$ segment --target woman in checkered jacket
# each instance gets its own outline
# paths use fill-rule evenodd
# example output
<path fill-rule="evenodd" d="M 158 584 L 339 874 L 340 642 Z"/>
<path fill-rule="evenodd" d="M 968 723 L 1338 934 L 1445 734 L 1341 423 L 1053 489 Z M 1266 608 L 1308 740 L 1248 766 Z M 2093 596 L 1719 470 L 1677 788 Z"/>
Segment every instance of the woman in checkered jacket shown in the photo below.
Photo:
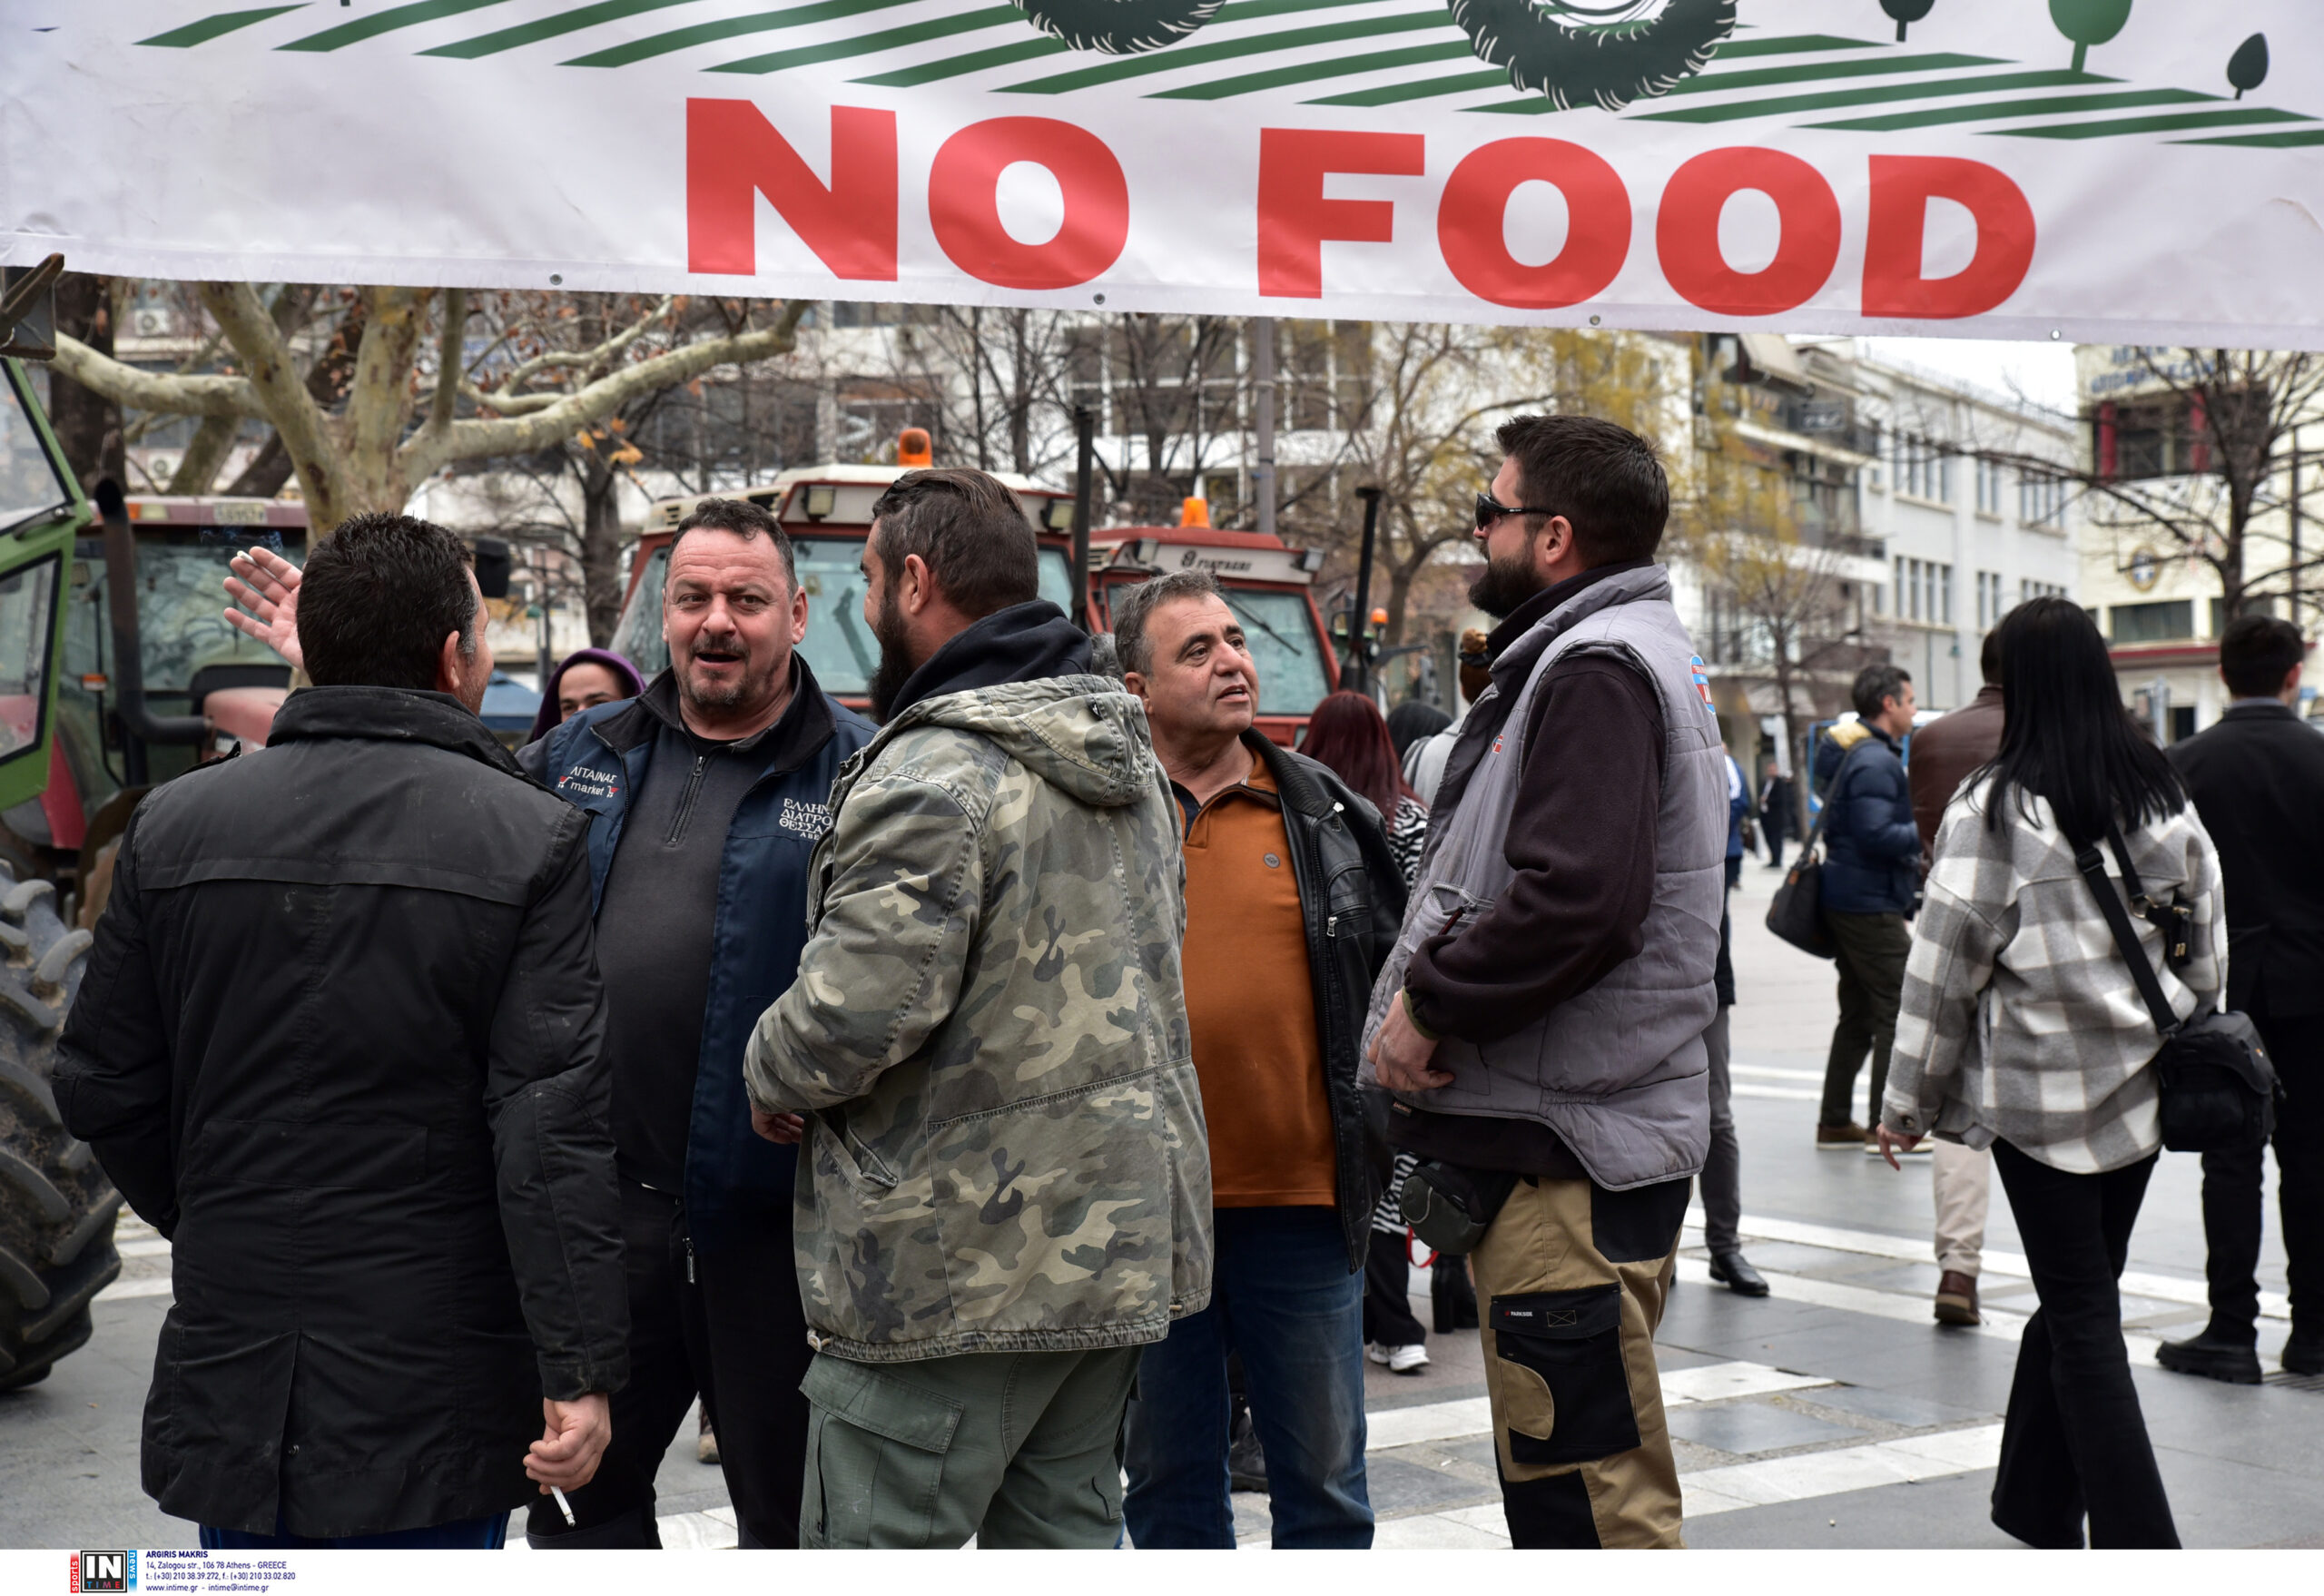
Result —
<path fill-rule="evenodd" d="M 2063 598 L 2023 604 L 2000 626 L 2006 726 L 1996 759 L 1966 779 L 1945 813 L 1907 966 L 1878 1138 L 1885 1152 L 1929 1136 L 1991 1148 L 2025 1246 L 2040 1305 L 2024 1330 L 1992 1502 L 1994 1524 L 2037 1547 L 2083 1545 L 2117 1548 L 2179 1545 L 2130 1373 L 2116 1282 L 2160 1143 L 2154 1058 L 2162 1041 L 2074 855 L 2083 843 L 2098 842 L 2108 862 L 2110 890 L 2122 891 L 2107 833 L 2118 832 L 2145 893 L 2193 911 L 2186 960 L 2171 968 L 2160 931 L 2137 914 L 2132 921 L 2178 1015 L 2217 1002 L 2225 985 L 2226 940 L 2216 851 L 2167 760 L 2122 707 L 2105 644 L 2087 614 Z"/>

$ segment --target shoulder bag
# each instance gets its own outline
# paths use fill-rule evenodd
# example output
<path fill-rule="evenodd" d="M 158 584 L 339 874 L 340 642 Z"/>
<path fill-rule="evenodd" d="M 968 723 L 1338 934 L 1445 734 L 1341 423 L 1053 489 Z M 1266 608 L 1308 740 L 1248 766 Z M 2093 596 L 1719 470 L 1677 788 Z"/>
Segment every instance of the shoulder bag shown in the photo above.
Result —
<path fill-rule="evenodd" d="M 1835 959 L 1837 947 L 1822 915 L 1820 894 L 1821 859 L 1816 852 L 1826 823 L 1841 789 L 1841 778 L 1857 749 L 1852 748 L 1842 756 L 1827 789 L 1828 796 L 1773 900 L 1765 922 L 1768 931 L 1783 941 L 1818 958 Z"/>
<path fill-rule="evenodd" d="M 2170 1150 L 2190 1152 L 2254 1150 L 2272 1134 L 2280 1086 L 2261 1039 L 2248 1016 L 2203 1004 L 2183 1022 L 2171 1012 L 2153 966 L 2137 941 L 2126 907 L 2106 877 L 2096 844 L 2086 843 L 2076 849 L 2076 863 L 2096 899 L 2162 1040 L 2152 1064 L 2157 1073 L 2162 1144 Z M 2184 904 L 2155 905 L 2143 892 L 2118 828 L 2109 825 L 2108 841 L 2132 905 L 2164 933 L 2166 961 L 2175 967 L 2185 960 L 2191 912 Z"/>

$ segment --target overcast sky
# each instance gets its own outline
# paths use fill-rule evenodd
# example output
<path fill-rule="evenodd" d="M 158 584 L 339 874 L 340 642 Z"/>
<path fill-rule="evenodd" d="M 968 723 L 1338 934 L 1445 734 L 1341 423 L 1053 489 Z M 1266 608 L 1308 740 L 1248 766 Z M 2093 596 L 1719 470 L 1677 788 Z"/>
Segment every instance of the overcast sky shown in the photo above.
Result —
<path fill-rule="evenodd" d="M 2019 394 L 2049 409 L 2070 415 L 2075 408 L 2073 346 L 2070 343 L 1938 339 L 1870 338 L 1862 340 L 1871 357 L 1884 363 L 1910 367 L 1969 381 L 2002 396 Z"/>

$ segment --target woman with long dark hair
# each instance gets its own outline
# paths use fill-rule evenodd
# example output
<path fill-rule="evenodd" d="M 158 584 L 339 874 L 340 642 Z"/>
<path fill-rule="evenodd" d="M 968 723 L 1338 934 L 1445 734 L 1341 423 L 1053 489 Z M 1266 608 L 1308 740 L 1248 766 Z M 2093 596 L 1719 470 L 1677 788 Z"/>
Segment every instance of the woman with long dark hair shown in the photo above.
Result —
<path fill-rule="evenodd" d="M 1329 694 L 1315 706 L 1299 752 L 1326 765 L 1377 809 L 1385 825 L 1390 846 L 1409 888 L 1416 873 L 1425 835 L 1427 809 L 1404 779 L 1385 720 L 1373 700 L 1364 695 L 1344 690 Z"/>
<path fill-rule="evenodd" d="M 2039 598 L 2013 610 L 1999 628 L 2006 722 L 1998 755 L 1964 781 L 1944 814 L 1906 970 L 1878 1141 L 1888 1157 L 1928 1135 L 1992 1150 L 2028 1256 L 2040 1306 L 2024 1329 L 1992 1501 L 1993 1522 L 2036 1547 L 2083 1545 L 2108 1547 L 2174 1547 L 2180 1544 L 2130 1373 L 2117 1290 L 2132 1230 L 2161 1145 L 2154 1057 L 2162 1040 L 2075 856 L 2094 846 L 2104 862 L 2107 890 L 2123 892 L 2118 849 L 2150 899 L 2192 910 L 2186 957 L 2172 968 L 2162 932 L 2133 909 L 2132 922 L 2177 1015 L 2219 1000 L 2224 982 L 2225 927 L 2216 852 L 2169 762 L 2123 708 L 2105 644 L 2087 614 L 2064 598 Z"/>
<path fill-rule="evenodd" d="M 1416 875 L 1426 832 L 1427 809 L 1405 781 L 1388 725 L 1372 699 L 1351 690 L 1330 693 L 1315 708 L 1299 751 L 1330 768 L 1384 816 L 1391 851 L 1409 888 Z M 1428 1366 L 1424 1330 L 1410 1307 L 1409 1238 L 1397 1195 L 1417 1160 L 1412 1154 L 1397 1156 L 1373 1218 L 1363 1312 L 1367 1356 L 1397 1374 L 1418 1374 Z"/>

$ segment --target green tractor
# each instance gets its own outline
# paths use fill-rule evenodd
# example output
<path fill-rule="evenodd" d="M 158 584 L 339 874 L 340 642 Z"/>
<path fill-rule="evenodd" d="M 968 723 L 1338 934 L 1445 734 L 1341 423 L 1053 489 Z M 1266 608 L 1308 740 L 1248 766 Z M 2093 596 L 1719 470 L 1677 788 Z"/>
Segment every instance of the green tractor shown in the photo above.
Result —
<path fill-rule="evenodd" d="M 80 983 L 92 935 L 66 920 L 52 878 L 18 872 L 0 857 L 0 1392 L 32 1384 L 91 1336 L 91 1302 L 121 1271 L 113 1230 L 122 1201 L 85 1146 L 64 1130 L 52 1089 L 57 1039 Z M 58 738 L 59 668 L 79 534 L 92 520 L 92 508 L 66 466 L 44 410 L 44 374 L 15 356 L 46 352 L 36 309 L 54 267 L 35 269 L 0 295 L 0 817 L 39 803 L 49 792 Z"/>

